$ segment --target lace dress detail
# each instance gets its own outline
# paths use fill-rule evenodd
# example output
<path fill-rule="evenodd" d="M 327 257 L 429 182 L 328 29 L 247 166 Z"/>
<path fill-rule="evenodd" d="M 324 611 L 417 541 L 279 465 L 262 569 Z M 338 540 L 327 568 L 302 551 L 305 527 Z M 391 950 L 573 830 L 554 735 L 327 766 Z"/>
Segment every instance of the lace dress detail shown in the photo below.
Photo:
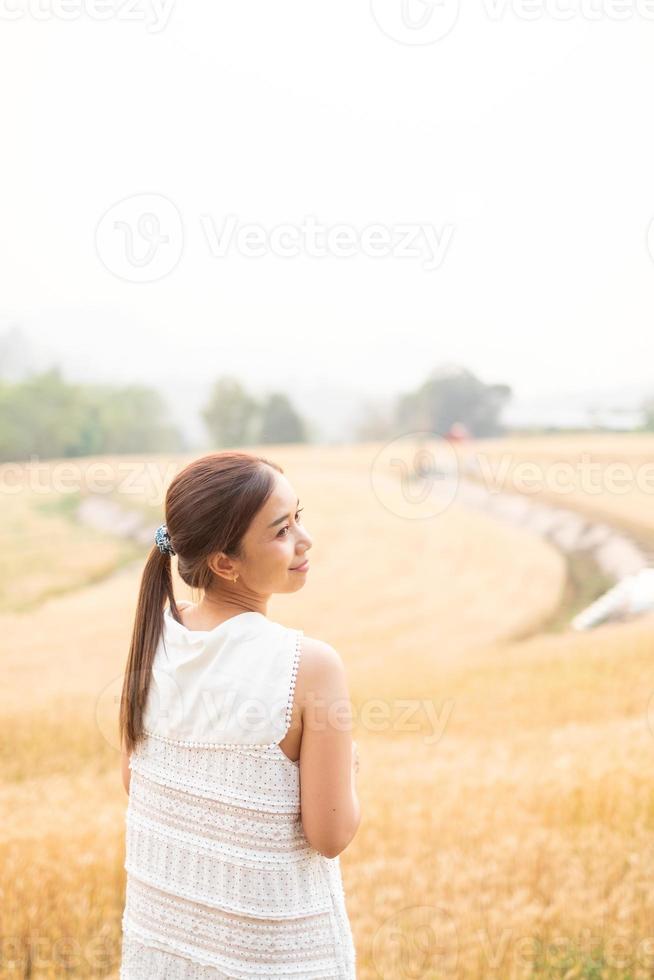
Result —
<path fill-rule="evenodd" d="M 302 632 L 279 625 L 254 612 L 239 614 L 210 631 L 189 631 L 165 608 L 163 635 L 157 648 L 144 720 L 146 733 L 130 757 L 130 789 L 126 817 L 126 890 L 122 926 L 121 980 L 337 980 L 356 980 L 355 950 L 345 902 L 339 858 L 326 858 L 308 844 L 300 820 L 299 764 L 289 759 L 278 745 L 290 727 Z"/>

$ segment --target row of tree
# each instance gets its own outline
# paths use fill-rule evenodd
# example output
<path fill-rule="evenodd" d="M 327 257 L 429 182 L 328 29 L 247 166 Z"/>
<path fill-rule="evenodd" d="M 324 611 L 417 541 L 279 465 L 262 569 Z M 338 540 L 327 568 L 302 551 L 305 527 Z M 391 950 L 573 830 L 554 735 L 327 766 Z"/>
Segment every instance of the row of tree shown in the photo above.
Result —
<path fill-rule="evenodd" d="M 57 367 L 17 382 L 0 381 L 0 461 L 27 459 L 34 454 L 41 458 L 75 457 L 100 454 L 146 452 L 164 450 L 174 451 L 180 448 L 180 435 L 166 420 L 166 409 L 162 398 L 157 391 L 144 386 L 132 385 L 122 387 L 76 384 L 65 381 Z"/>
<path fill-rule="evenodd" d="M 0 380 L 0 462 L 28 459 L 34 455 L 40 458 L 56 458 L 111 454 L 178 452 L 190 448 L 178 428 L 170 422 L 166 402 L 158 390 L 142 385 L 121 386 L 72 383 L 64 379 L 59 368 L 55 367 L 20 381 Z M 259 443 L 304 442 L 308 437 L 307 427 L 285 395 L 274 393 L 259 401 L 248 394 L 237 380 L 227 377 L 216 381 L 202 414 L 212 443 L 217 447 L 233 447 Z"/>
<path fill-rule="evenodd" d="M 214 384 L 207 404 L 201 412 L 202 418 L 214 444 L 218 446 L 242 446 L 260 444 L 302 443 L 309 441 L 309 426 L 298 413 L 286 395 L 281 393 L 273 393 L 261 400 L 254 398 L 236 378 L 223 377 Z"/>
<path fill-rule="evenodd" d="M 28 459 L 32 454 L 44 459 L 108 454 L 174 452 L 190 449 L 182 433 L 169 420 L 167 403 L 157 390 L 141 385 L 120 386 L 72 383 L 64 379 L 56 367 L 19 381 L 0 380 L 0 461 Z M 465 368 L 456 366 L 437 369 L 415 390 L 404 395 L 381 414 L 370 409 L 353 427 L 352 440 L 386 439 L 411 429 L 446 433 L 454 423 L 463 423 L 474 436 L 498 435 L 503 431 L 499 414 L 511 393 L 507 385 L 486 385 Z M 234 377 L 225 376 L 216 381 L 201 412 L 212 447 L 221 448 L 263 444 L 305 443 L 311 440 L 313 432 L 285 394 L 274 392 L 258 400 Z"/>
<path fill-rule="evenodd" d="M 158 390 L 142 385 L 116 386 L 67 382 L 56 367 L 19 381 L 0 380 L 0 462 L 31 458 L 55 458 L 111 454 L 183 452 L 191 448 L 181 431 L 169 421 L 167 404 Z M 368 406 L 358 421 L 352 423 L 352 442 L 390 439 L 410 431 L 426 431 L 444 435 L 458 425 L 477 438 L 499 436 L 506 432 L 500 416 L 512 393 L 508 384 L 485 384 L 470 371 L 458 365 L 439 366 L 416 388 L 381 409 Z M 201 413 L 212 447 L 222 448 L 264 444 L 304 443 L 313 440 L 313 431 L 284 393 L 273 392 L 258 400 L 234 377 L 224 375 L 215 382 Z M 654 399 L 643 405 L 643 425 L 640 431 L 654 431 Z"/>
<path fill-rule="evenodd" d="M 44 458 L 108 454 L 186 451 L 195 448 L 170 420 L 167 401 L 158 390 L 144 385 L 107 385 L 66 382 L 57 366 L 35 374 L 28 371 L 35 358 L 21 326 L 15 325 L 0 334 L 0 461 L 27 459 L 32 455 Z M 351 419 L 350 441 L 386 440 L 409 431 L 428 431 L 443 435 L 459 424 L 476 438 L 502 435 L 506 430 L 500 416 L 513 393 L 507 384 L 486 384 L 465 367 L 445 363 L 437 368 L 412 390 L 381 405 L 364 404 L 358 418 Z M 211 447 L 222 448 L 271 443 L 300 443 L 314 440 L 315 430 L 283 393 L 275 392 L 256 399 L 235 377 L 223 376 L 212 386 L 201 412 Z M 642 405 L 642 424 L 635 425 L 635 431 L 654 431 L 654 396 Z M 563 431 L 550 427 L 544 431 Z"/>
<path fill-rule="evenodd" d="M 403 432 L 413 429 L 433 432 L 444 436 L 455 424 L 463 424 L 470 433 L 479 438 L 500 436 L 505 430 L 500 418 L 502 411 L 511 398 L 512 390 L 507 384 L 486 384 L 466 368 L 456 365 L 446 365 L 435 369 L 416 390 L 401 397 L 398 401 L 395 413 L 396 423 Z"/>

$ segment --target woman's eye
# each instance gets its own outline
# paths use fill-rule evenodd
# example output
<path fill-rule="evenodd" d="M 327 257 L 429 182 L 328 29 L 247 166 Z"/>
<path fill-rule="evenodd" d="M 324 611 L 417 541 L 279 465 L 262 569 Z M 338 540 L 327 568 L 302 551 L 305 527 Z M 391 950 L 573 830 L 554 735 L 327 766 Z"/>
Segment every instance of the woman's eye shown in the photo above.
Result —
<path fill-rule="evenodd" d="M 285 532 L 289 530 L 289 526 L 287 524 L 284 528 L 280 529 L 277 536 L 283 536 Z M 298 516 L 304 508 L 300 508 L 296 513 L 295 518 L 296 516 L 296 522 Z"/>

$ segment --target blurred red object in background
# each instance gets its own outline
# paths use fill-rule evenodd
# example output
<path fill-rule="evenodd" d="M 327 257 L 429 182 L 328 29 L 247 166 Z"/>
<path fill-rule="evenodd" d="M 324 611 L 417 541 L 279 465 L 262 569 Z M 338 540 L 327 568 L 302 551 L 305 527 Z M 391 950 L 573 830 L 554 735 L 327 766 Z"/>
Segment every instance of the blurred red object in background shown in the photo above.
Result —
<path fill-rule="evenodd" d="M 471 438 L 471 433 L 465 424 L 460 422 L 454 422 L 444 437 L 451 442 L 463 442 Z"/>

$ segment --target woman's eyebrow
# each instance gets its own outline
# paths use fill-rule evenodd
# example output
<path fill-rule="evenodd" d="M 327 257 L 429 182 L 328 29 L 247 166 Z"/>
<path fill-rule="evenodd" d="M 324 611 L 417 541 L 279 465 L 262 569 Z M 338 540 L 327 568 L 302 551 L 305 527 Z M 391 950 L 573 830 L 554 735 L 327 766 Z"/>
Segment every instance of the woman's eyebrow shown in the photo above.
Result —
<path fill-rule="evenodd" d="M 268 527 L 273 527 L 278 524 L 290 518 L 291 514 L 287 514 L 272 522 Z M 300 503 L 299 497 L 297 501 L 297 507 Z"/>

